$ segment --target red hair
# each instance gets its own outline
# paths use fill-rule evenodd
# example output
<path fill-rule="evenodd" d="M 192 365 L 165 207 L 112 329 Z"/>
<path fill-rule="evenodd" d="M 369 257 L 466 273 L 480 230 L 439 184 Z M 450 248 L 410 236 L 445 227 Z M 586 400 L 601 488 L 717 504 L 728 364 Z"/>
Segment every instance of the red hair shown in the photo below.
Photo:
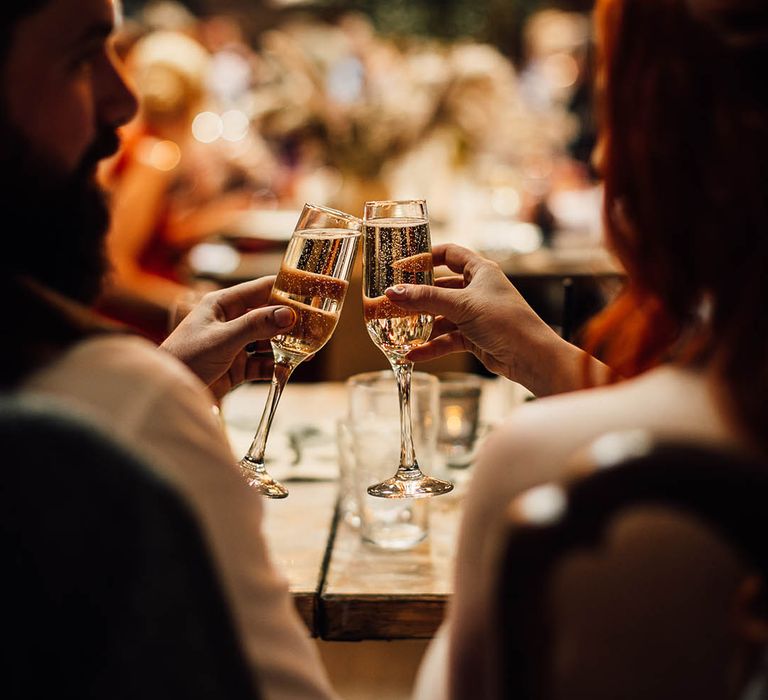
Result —
<path fill-rule="evenodd" d="M 768 447 L 768 226 L 768 6 L 761 0 L 598 0 L 596 15 L 600 64 L 597 89 L 602 130 L 601 155 L 605 189 L 604 219 L 607 241 L 627 270 L 628 281 L 618 299 L 588 325 L 585 344 L 623 376 L 634 376 L 668 359 L 684 364 L 713 363 L 727 388 L 731 411 L 741 425 Z"/>

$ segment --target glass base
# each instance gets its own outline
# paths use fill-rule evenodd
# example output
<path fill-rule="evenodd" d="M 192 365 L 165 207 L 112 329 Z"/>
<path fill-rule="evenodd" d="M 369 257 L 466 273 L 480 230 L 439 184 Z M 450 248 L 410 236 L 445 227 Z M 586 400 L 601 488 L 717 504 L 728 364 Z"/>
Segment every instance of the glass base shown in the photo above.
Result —
<path fill-rule="evenodd" d="M 365 543 L 384 550 L 405 551 L 414 548 L 426 538 L 428 532 L 423 527 L 412 523 L 396 523 L 384 525 L 372 526 L 364 528 L 361 534 Z"/>
<path fill-rule="evenodd" d="M 262 495 L 270 498 L 279 499 L 286 498 L 289 494 L 288 490 L 281 484 L 272 478 L 266 471 L 263 466 L 244 457 L 239 463 L 240 472 L 245 479 L 248 485 Z"/>
<path fill-rule="evenodd" d="M 418 470 L 405 476 L 399 473 L 391 478 L 367 488 L 367 493 L 374 497 L 394 499 L 417 498 L 426 498 L 446 494 L 453 490 L 454 486 L 451 482 L 424 475 Z"/>

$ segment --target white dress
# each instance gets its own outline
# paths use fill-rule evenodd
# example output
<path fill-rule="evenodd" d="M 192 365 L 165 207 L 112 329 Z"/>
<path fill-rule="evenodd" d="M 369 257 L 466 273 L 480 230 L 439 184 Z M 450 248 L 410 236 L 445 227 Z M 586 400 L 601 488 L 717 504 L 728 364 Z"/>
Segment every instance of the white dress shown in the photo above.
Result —
<path fill-rule="evenodd" d="M 533 486 L 563 475 L 569 459 L 577 452 L 605 433 L 639 428 L 650 431 L 654 436 L 687 439 L 724 445 L 738 445 L 746 442 L 721 412 L 712 386 L 703 375 L 673 367 L 663 367 L 616 385 L 541 399 L 520 407 L 505 423 L 495 430 L 481 450 L 466 500 L 464 516 L 460 530 L 455 579 L 455 590 L 444 625 L 428 649 L 417 680 L 414 696 L 417 700 L 443 699 L 450 696 L 449 672 L 460 682 L 455 698 L 484 698 L 482 662 L 486 652 L 481 620 L 487 619 L 492 582 L 483 550 L 485 543 L 497 541 L 506 506 L 514 496 Z"/>
<path fill-rule="evenodd" d="M 54 362 L 28 378 L 22 389 L 23 393 L 42 395 L 65 404 L 67 408 L 96 421 L 120 442 L 137 452 L 160 476 L 171 482 L 192 507 L 207 539 L 248 660 L 258 680 L 259 691 L 266 700 L 293 699 L 322 700 L 335 697 L 308 632 L 295 611 L 286 582 L 273 566 L 262 533 L 262 498 L 246 487 L 235 468 L 236 460 L 211 409 L 213 399 L 205 386 L 180 362 L 142 339 L 120 335 L 107 335 L 82 341 Z"/>

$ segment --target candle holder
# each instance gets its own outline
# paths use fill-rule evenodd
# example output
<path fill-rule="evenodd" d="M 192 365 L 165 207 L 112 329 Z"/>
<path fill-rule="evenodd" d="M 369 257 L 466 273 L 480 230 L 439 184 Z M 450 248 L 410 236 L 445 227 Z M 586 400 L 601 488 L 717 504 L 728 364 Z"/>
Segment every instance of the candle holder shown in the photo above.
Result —
<path fill-rule="evenodd" d="M 440 381 L 440 394 L 438 440 L 438 448 L 443 456 L 447 467 L 455 469 L 465 469 L 472 463 L 478 433 L 480 402 L 482 390 L 482 379 L 475 374 L 456 372 L 448 372 L 437 375 Z"/>

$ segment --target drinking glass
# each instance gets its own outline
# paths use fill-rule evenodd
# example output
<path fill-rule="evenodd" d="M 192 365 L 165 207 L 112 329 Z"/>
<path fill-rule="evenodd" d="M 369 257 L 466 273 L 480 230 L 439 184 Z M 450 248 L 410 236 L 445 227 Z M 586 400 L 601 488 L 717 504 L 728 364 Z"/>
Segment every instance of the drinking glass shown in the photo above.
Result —
<path fill-rule="evenodd" d="M 293 371 L 302 361 L 322 348 L 331 336 L 336 326 L 347 290 L 360 236 L 361 222 L 359 218 L 324 207 L 306 204 L 303 209 L 288 245 L 268 303 L 287 306 L 293 309 L 297 317 L 294 326 L 285 333 L 272 337 L 271 342 L 274 358 L 274 369 L 267 400 L 253 443 L 239 464 L 242 475 L 247 479 L 249 485 L 270 498 L 285 498 L 288 494 L 287 489 L 268 474 L 264 462 L 265 448 L 271 424 L 282 392 Z"/>
<path fill-rule="evenodd" d="M 387 498 L 423 498 L 447 493 L 454 487 L 450 482 L 424 475 L 419 468 L 413 447 L 410 395 L 413 363 L 406 358 L 407 352 L 429 340 L 434 318 L 427 314 L 413 314 L 394 304 L 383 294 L 388 287 L 403 283 L 414 284 L 434 284 L 434 278 L 427 208 L 424 200 L 376 201 L 366 203 L 363 226 L 364 255 L 363 290 L 363 304 L 366 327 L 373 342 L 389 360 L 397 380 L 400 410 L 400 462 L 395 476 L 368 488 L 369 495 Z"/>
<path fill-rule="evenodd" d="M 430 499 L 394 499 L 373 497 L 366 492 L 371 483 L 389 477 L 398 458 L 400 426 L 396 379 L 390 369 L 353 375 L 346 381 L 348 413 L 345 422 L 348 438 L 351 500 L 357 507 L 361 538 L 366 543 L 383 549 L 404 550 L 416 546 L 427 537 L 429 526 L 429 511 Z M 439 392 L 437 379 L 434 375 L 421 372 L 412 372 L 411 402 L 413 425 L 413 440 L 423 466 L 432 466 L 437 456 L 437 439 Z"/>

